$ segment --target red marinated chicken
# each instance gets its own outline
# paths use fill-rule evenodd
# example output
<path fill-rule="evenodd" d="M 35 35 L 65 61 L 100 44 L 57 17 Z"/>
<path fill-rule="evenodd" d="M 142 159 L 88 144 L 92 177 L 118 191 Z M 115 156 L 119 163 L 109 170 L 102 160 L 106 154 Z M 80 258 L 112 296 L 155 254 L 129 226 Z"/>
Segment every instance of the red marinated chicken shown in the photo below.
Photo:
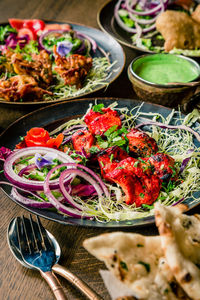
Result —
<path fill-rule="evenodd" d="M 116 168 L 121 160 L 123 160 L 128 157 L 128 155 L 126 151 L 117 146 L 115 146 L 106 149 L 100 152 L 97 156 L 97 157 L 101 170 L 102 177 L 103 177 L 108 180 L 110 179 L 108 177 L 107 179 L 107 174 Z"/>
<path fill-rule="evenodd" d="M 136 155 L 137 157 L 141 157 L 150 156 L 158 151 L 158 148 L 155 140 L 149 136 L 149 135 L 142 131 L 138 129 L 131 129 L 131 131 L 125 136 L 128 138 L 129 142 L 129 147 L 130 151 Z"/>
<path fill-rule="evenodd" d="M 95 112 L 91 109 L 87 115 L 85 116 L 84 120 L 89 129 L 89 131 L 95 135 L 103 135 L 110 127 L 115 126 L 116 126 L 116 130 L 117 129 L 121 127 L 121 121 L 119 116 L 117 112 L 109 108 L 102 108 L 101 112 Z"/>
<path fill-rule="evenodd" d="M 158 177 L 154 175 L 150 175 L 148 176 L 144 175 L 141 177 L 137 177 L 133 172 L 126 169 L 122 169 L 118 167 L 116 167 L 113 171 L 107 174 L 107 177 L 114 182 L 120 185 L 124 192 L 126 197 L 125 202 L 130 205 L 135 203 L 136 207 L 138 207 L 142 205 L 143 204 L 147 204 L 149 205 L 153 203 L 157 198 L 160 192 L 160 188 L 161 186 L 160 181 Z"/>
<path fill-rule="evenodd" d="M 150 163 L 154 169 L 154 174 L 158 176 L 162 182 L 163 181 L 176 180 L 177 178 L 177 171 L 174 165 L 175 163 L 174 159 L 170 156 L 166 154 L 162 153 L 156 153 L 156 154 L 146 159 L 146 160 L 150 162 Z"/>
<path fill-rule="evenodd" d="M 89 131 L 85 130 L 78 130 L 72 135 L 72 139 L 73 147 L 76 151 L 80 151 L 80 153 L 83 149 L 87 152 L 89 152 L 89 150 L 92 146 L 94 144 L 94 140 L 95 140 L 93 136 Z"/>

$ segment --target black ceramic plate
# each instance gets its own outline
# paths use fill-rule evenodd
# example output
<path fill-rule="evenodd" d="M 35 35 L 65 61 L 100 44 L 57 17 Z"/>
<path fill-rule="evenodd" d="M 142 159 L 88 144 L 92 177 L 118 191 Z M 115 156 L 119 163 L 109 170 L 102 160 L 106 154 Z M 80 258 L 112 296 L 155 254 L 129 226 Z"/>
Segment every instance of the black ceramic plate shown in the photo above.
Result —
<path fill-rule="evenodd" d="M 27 131 L 32 127 L 44 127 L 48 130 L 52 130 L 57 126 L 65 122 L 70 118 L 75 118 L 85 113 L 90 103 L 94 104 L 96 99 L 100 103 L 104 103 L 105 107 L 106 107 L 116 100 L 118 103 L 118 107 L 127 107 L 131 110 L 134 106 L 138 106 L 141 102 L 137 100 L 109 98 L 102 98 L 94 99 L 89 99 L 73 100 L 71 101 L 58 103 L 35 111 L 19 119 L 9 126 L 6 131 L 4 131 L 0 137 L 0 146 L 4 146 L 13 149 L 20 140 L 19 136 L 25 136 Z M 3 191 L 15 202 L 27 210 L 33 213 L 48 219 L 64 224 L 71 224 L 89 227 L 113 228 L 122 227 L 127 227 L 143 225 L 154 223 L 154 217 L 147 217 L 139 219 L 117 222 L 113 221 L 108 223 L 102 223 L 92 220 L 82 220 L 74 218 L 68 218 L 61 214 L 52 211 L 33 208 L 29 208 L 16 202 L 10 195 L 10 187 L 6 186 L 3 186 Z M 157 105 L 148 103 L 144 103 L 142 107 L 142 112 L 153 112 L 162 114 L 165 118 L 171 111 L 171 109 Z M 198 195 L 199 199 L 199 202 L 190 199 L 185 202 L 190 209 L 200 203 L 200 191 Z M 195 140 L 195 144 L 200 146 L 199 142 Z M 0 174 L 0 181 L 4 176 Z"/>
<path fill-rule="evenodd" d="M 114 61 L 116 63 L 111 67 L 108 75 L 104 85 L 97 86 L 89 91 L 90 92 L 84 93 L 84 92 L 77 96 L 73 96 L 65 98 L 45 101 L 37 101 L 33 102 L 33 101 L 27 102 L 29 101 L 21 102 L 10 102 L 6 101 L 1 98 L 0 100 L 0 104 L 3 103 L 10 105 L 27 105 L 49 104 L 57 102 L 60 102 L 64 100 L 69 100 L 82 97 L 106 88 L 106 86 L 114 81 L 121 73 L 124 67 L 125 63 L 125 56 L 122 48 L 120 44 L 112 37 L 106 33 L 94 28 L 75 23 L 52 21 L 45 21 L 45 23 L 51 24 L 50 23 L 67 24 L 71 25 L 72 29 L 88 36 L 95 40 L 99 48 L 98 47 L 96 51 L 93 55 L 93 57 L 104 57 L 103 53 L 98 49 L 100 48 L 108 55 L 111 65 Z M 5 25 L 8 23 L 4 23 L 0 25 Z"/>
<path fill-rule="evenodd" d="M 113 37 L 120 43 L 123 45 L 133 49 L 140 53 L 157 53 L 157 52 L 144 49 L 133 45 L 132 42 L 131 38 L 132 34 L 125 31 L 119 26 L 115 20 L 114 15 L 114 8 L 117 2 L 113 0 L 106 2 L 99 11 L 97 15 L 97 20 L 98 24 L 102 31 L 103 31 L 109 34 Z"/>

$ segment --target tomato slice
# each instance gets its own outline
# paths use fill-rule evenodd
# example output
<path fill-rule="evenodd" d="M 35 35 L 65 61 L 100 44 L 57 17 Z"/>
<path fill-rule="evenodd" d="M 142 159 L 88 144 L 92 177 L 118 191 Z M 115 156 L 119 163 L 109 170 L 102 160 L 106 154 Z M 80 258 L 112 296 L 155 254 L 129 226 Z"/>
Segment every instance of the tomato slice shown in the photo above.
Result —
<path fill-rule="evenodd" d="M 46 146 L 50 148 L 59 148 L 59 147 L 61 144 L 64 138 L 64 136 L 61 132 L 56 138 L 51 138 L 46 142 Z"/>
<path fill-rule="evenodd" d="M 19 31 L 22 27 L 23 29 L 24 21 L 23 19 L 16 19 L 12 18 L 7 20 L 9 21 L 9 22 L 11 26 L 12 27 L 18 31 L 18 29 Z"/>
<path fill-rule="evenodd" d="M 45 23 L 41 20 L 37 19 L 34 19 L 30 20 L 23 20 L 25 21 L 23 25 L 24 28 L 27 28 L 35 32 L 36 34 L 39 30 L 43 30 L 45 27 Z"/>

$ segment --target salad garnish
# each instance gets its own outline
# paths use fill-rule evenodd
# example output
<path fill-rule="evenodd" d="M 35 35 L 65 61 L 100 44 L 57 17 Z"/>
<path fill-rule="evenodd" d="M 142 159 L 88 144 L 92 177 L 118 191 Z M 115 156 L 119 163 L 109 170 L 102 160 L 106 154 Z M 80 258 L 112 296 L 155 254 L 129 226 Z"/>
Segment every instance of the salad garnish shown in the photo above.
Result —
<path fill-rule="evenodd" d="M 100 103 L 90 107 L 82 118 L 72 119 L 51 132 L 43 128 L 31 128 L 23 139 L 12 151 L 4 147 L 0 148 L 1 158 L 4 162 L 4 174 L 12 187 L 12 197 L 23 204 L 43 209 L 49 207 L 55 207 L 59 213 L 69 217 L 94 219 L 99 222 L 132 220 L 152 216 L 154 212 L 154 203 L 159 202 L 165 205 L 176 205 L 182 201 L 199 202 L 200 168 L 200 154 L 199 150 L 200 132 L 200 125 L 196 122 L 200 117 L 199 112 L 196 110 L 184 117 L 180 112 L 173 110 L 166 118 L 158 113 L 146 113 L 142 111 L 142 105 L 135 107 L 130 111 L 126 107 L 118 108 L 116 102 L 107 107 Z M 57 143 L 47 143 L 51 140 L 56 141 L 61 134 L 63 138 Z M 6 184 L 5 180 L 0 184 Z"/>
<path fill-rule="evenodd" d="M 114 10 L 114 17 L 117 26 L 124 30 L 125 34 L 129 34 L 133 45 L 150 52 L 167 52 L 175 54 L 181 54 L 189 56 L 199 56 L 200 52 L 198 38 L 199 26 L 199 11 L 200 7 L 197 2 L 191 0 L 185 1 L 170 1 L 166 0 L 152 1 L 119 0 L 116 4 Z M 191 35 L 194 36 L 192 39 Z"/>
<path fill-rule="evenodd" d="M 98 88 L 107 84 L 107 80 L 114 70 L 113 67 L 116 62 L 110 62 L 109 55 L 89 36 L 74 30 L 67 24 L 45 24 L 42 20 L 32 19 L 34 20 L 9 19 L 10 25 L 4 26 L 0 26 L 0 59 L 1 63 L 0 72 L 0 97 L 7 101 L 21 102 L 28 101 L 49 101 L 59 99 L 64 99 L 78 96 L 82 94 L 91 92 L 93 89 Z"/>

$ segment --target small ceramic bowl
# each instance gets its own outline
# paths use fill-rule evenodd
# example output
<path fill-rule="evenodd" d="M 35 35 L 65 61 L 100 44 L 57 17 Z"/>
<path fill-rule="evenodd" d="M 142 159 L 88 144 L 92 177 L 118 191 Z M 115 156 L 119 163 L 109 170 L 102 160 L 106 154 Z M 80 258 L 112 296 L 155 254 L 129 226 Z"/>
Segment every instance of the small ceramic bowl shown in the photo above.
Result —
<path fill-rule="evenodd" d="M 198 63 L 194 60 L 180 55 L 164 54 L 147 54 L 138 57 L 134 59 L 131 63 L 128 68 L 128 76 L 133 86 L 133 88 L 136 94 L 141 100 L 158 104 L 165 106 L 172 107 L 177 107 L 178 105 L 182 105 L 188 102 L 191 97 L 194 93 L 196 87 L 187 87 L 180 85 L 175 86 L 169 83 L 170 82 L 174 82 L 174 77 L 169 78 L 166 79 L 164 75 L 168 77 L 167 68 L 168 60 L 171 65 L 172 70 L 177 66 L 183 67 L 184 65 L 183 72 L 185 67 L 190 68 L 189 73 L 189 80 L 184 81 L 184 78 L 182 82 L 191 82 L 200 80 L 200 67 Z M 158 69 L 154 68 L 156 66 L 151 66 L 151 64 L 155 64 L 156 59 L 158 64 L 160 63 L 162 64 Z M 147 71 L 145 75 L 143 71 L 141 71 L 145 67 Z M 148 78 L 148 68 L 152 68 Z M 166 82 L 162 82 L 161 77 L 165 78 L 166 80 Z M 181 68 L 179 69 L 180 75 L 182 75 Z M 158 73 L 157 70 L 161 71 L 162 74 Z M 181 82 L 178 77 L 177 81 Z"/>

